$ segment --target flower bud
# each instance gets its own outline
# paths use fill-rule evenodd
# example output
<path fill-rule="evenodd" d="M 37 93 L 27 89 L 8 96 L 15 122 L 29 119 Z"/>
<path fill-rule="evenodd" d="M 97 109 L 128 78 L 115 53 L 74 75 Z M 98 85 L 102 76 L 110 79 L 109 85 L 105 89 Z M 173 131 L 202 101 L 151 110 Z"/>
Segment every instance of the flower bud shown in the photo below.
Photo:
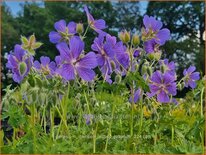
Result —
<path fill-rule="evenodd" d="M 135 71 L 138 72 L 139 70 L 139 64 L 135 64 Z"/>
<path fill-rule="evenodd" d="M 159 61 L 161 57 L 162 52 L 161 54 L 161 52 L 154 52 L 156 53 L 152 53 L 148 54 L 148 58 L 151 60 L 154 60 Z"/>
<path fill-rule="evenodd" d="M 79 32 L 79 34 L 83 33 L 84 29 L 83 24 L 82 23 L 78 23 L 76 26 L 76 30 L 78 34 Z"/>
<path fill-rule="evenodd" d="M 146 72 L 147 74 L 147 66 L 145 65 L 143 65 L 141 69 L 141 73 L 143 76 Z"/>
<path fill-rule="evenodd" d="M 111 66 L 113 70 L 116 68 L 115 62 L 113 61 L 111 61 Z"/>
<path fill-rule="evenodd" d="M 120 32 L 119 36 L 120 40 L 124 43 L 126 43 L 130 41 L 130 32 L 128 32 L 125 30 L 124 32 Z"/>
<path fill-rule="evenodd" d="M 117 74 L 119 75 L 116 75 L 115 80 L 116 83 L 120 83 L 122 79 L 121 75 Z"/>
<path fill-rule="evenodd" d="M 139 36 L 137 35 L 133 35 L 132 40 L 132 44 L 136 46 L 139 45 L 140 41 Z"/>
<path fill-rule="evenodd" d="M 19 70 L 21 75 L 24 75 L 25 74 L 27 70 L 27 66 L 25 62 L 20 62 L 19 65 Z"/>
<path fill-rule="evenodd" d="M 147 67 L 147 72 L 149 76 L 151 76 L 153 71 L 152 72 L 152 68 L 151 67 Z"/>
<path fill-rule="evenodd" d="M 160 68 L 161 72 L 164 73 L 167 71 L 167 66 L 166 65 L 162 65 Z"/>

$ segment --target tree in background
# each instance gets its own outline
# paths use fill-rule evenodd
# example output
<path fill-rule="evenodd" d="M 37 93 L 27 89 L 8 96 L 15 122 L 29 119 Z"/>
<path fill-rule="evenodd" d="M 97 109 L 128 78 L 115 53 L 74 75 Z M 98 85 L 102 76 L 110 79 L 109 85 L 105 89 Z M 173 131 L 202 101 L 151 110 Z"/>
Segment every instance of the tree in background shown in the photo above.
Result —
<path fill-rule="evenodd" d="M 53 24 L 60 19 L 65 19 L 66 22 L 73 21 L 80 21 L 86 26 L 86 16 L 83 10 L 83 5 L 87 5 L 95 19 L 104 18 L 109 28 L 105 30 L 113 35 L 117 35 L 120 31 L 125 29 L 134 32 L 142 27 L 142 17 L 140 14 L 139 2 L 106 2 L 43 2 L 43 8 L 36 3 L 27 2 L 22 5 L 22 9 L 17 17 L 13 17 L 8 7 L 4 3 L 2 9 L 2 47 L 3 76 L 2 80 L 3 88 L 12 82 L 5 74 L 9 71 L 4 70 L 6 61 L 3 57 L 5 54 L 12 50 L 15 44 L 20 42 L 21 35 L 28 36 L 32 35 L 34 33 L 38 41 L 45 43 L 38 49 L 36 53 L 35 59 L 39 59 L 39 55 L 48 55 L 52 60 L 57 53 L 56 47 L 51 42 L 50 44 L 48 35 L 50 31 L 54 30 Z M 198 70 L 204 72 L 204 43 L 202 36 L 204 29 L 204 2 L 148 2 L 147 14 L 159 18 L 163 21 L 165 26 L 169 28 L 172 34 L 171 40 L 163 48 L 164 54 L 179 65 L 178 70 L 179 74 L 186 67 L 193 63 L 197 66 Z M 89 30 L 86 41 L 86 46 L 92 43 L 94 39 L 93 31 Z M 86 51 L 90 51 L 92 47 L 86 47 Z"/>
<path fill-rule="evenodd" d="M 195 64 L 198 70 L 204 74 L 204 64 L 205 60 L 204 51 L 204 46 L 203 33 L 205 29 L 204 19 L 205 19 L 204 13 L 204 9 L 205 5 L 204 2 L 148 2 L 147 14 L 150 15 L 157 17 L 155 18 L 160 18 L 164 23 L 164 24 L 171 32 L 171 41 L 167 42 L 167 43 L 164 47 L 166 57 L 177 62 L 178 66 L 178 72 L 181 73 L 183 68 L 187 67 L 191 64 Z"/>

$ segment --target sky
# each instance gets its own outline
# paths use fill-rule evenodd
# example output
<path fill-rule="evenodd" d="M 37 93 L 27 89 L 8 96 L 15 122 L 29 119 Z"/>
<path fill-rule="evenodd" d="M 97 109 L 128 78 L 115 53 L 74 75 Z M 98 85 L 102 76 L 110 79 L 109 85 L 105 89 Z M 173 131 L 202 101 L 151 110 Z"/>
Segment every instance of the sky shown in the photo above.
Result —
<path fill-rule="evenodd" d="M 19 2 L 21 1 L 16 2 L 18 1 L 5 1 L 6 5 L 9 6 L 10 10 L 11 8 L 12 15 L 17 16 L 17 14 L 21 9 L 20 3 L 21 4 L 25 3 L 23 2 L 25 1 Z M 140 11 L 142 15 L 146 12 L 146 10 L 148 3 L 147 1 L 140 1 Z M 36 2 L 42 5 L 42 1 L 38 1 Z"/>

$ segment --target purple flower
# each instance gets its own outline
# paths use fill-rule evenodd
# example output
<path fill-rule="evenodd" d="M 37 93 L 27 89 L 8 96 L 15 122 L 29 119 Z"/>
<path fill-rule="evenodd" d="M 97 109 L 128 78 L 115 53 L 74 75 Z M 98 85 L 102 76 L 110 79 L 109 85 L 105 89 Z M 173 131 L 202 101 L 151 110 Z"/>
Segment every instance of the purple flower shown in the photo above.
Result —
<path fill-rule="evenodd" d="M 149 40 L 145 42 L 144 43 L 144 48 L 147 54 L 152 53 L 156 51 L 157 51 L 158 47 L 158 44 L 154 41 L 156 40 L 152 39 L 150 40 Z"/>
<path fill-rule="evenodd" d="M 141 51 L 139 49 L 135 49 L 134 53 L 133 54 L 134 59 L 135 58 L 140 56 Z"/>
<path fill-rule="evenodd" d="M 91 14 L 90 13 L 87 6 L 84 6 L 84 9 L 86 13 L 89 26 L 99 34 L 104 35 L 108 34 L 107 33 L 101 30 L 104 29 L 106 28 L 106 24 L 104 20 L 102 19 L 95 20 Z"/>
<path fill-rule="evenodd" d="M 69 40 L 72 36 L 76 34 L 76 23 L 74 22 L 70 22 L 66 27 L 66 23 L 65 20 L 60 20 L 54 24 L 54 29 L 55 27 L 56 31 L 53 31 L 49 33 L 50 42 L 54 43 L 58 43 L 62 41 L 69 41 Z"/>
<path fill-rule="evenodd" d="M 50 62 L 50 58 L 45 56 L 41 56 L 40 59 L 41 64 L 40 65 L 39 61 L 34 61 L 34 66 L 37 70 L 38 71 L 42 71 L 44 74 L 49 75 L 51 75 L 48 77 L 50 77 L 55 74 L 56 65 L 55 62 L 51 61 L 53 62 Z"/>
<path fill-rule="evenodd" d="M 84 43 L 79 37 L 75 36 L 70 39 L 69 46 L 65 43 L 63 42 L 56 45 L 56 46 L 60 53 L 60 57 L 61 57 L 63 63 L 59 72 L 60 72 L 61 76 L 66 80 L 71 80 L 75 79 L 75 75 L 77 75 L 78 74 L 82 79 L 86 81 L 90 81 L 94 79 L 95 75 L 95 73 L 92 69 L 96 67 L 97 65 L 96 57 L 95 53 L 91 52 L 87 53 L 85 56 L 81 56 L 81 54 L 84 49 Z"/>
<path fill-rule="evenodd" d="M 134 94 L 134 97 L 131 96 L 129 100 L 130 103 L 137 103 L 137 101 L 139 101 L 141 96 L 141 92 L 142 92 L 140 88 L 136 90 Z"/>
<path fill-rule="evenodd" d="M 163 59 L 165 60 L 160 60 L 159 63 L 162 68 L 163 66 L 164 72 L 168 72 L 173 75 L 175 75 L 175 64 L 172 60 L 170 63 L 168 59 Z"/>
<path fill-rule="evenodd" d="M 144 37 L 148 40 L 154 39 L 155 42 L 160 45 L 164 45 L 166 41 L 170 39 L 170 32 L 169 30 L 165 28 L 161 29 L 163 24 L 162 23 L 162 22 L 157 20 L 153 17 L 151 16 L 145 15 L 143 19 L 143 23 L 145 27 L 145 29 L 143 33 Z"/>
<path fill-rule="evenodd" d="M 20 83 L 28 73 L 29 72 L 32 65 L 33 59 L 33 57 L 31 56 L 28 57 L 26 54 L 26 51 L 22 49 L 20 45 L 15 45 L 14 50 L 14 52 L 10 52 L 10 53 L 7 58 L 8 60 L 6 67 L 9 69 L 11 69 L 13 76 L 12 76 L 14 81 L 18 83 Z"/>
<path fill-rule="evenodd" d="M 97 52 L 97 59 L 98 65 L 100 68 L 100 69 L 106 80 L 108 79 L 108 81 L 110 76 L 113 72 L 114 71 L 119 72 L 120 70 L 120 66 L 126 68 L 129 66 L 129 55 L 125 52 L 127 47 L 123 46 L 122 42 L 117 42 L 115 37 L 108 34 L 106 36 L 100 35 L 96 38 L 95 38 L 94 42 L 91 47 L 93 51 Z M 105 39 L 106 37 L 106 41 Z M 111 84 L 111 81 L 110 82 Z"/>
<path fill-rule="evenodd" d="M 175 80 L 176 80 L 175 76 L 170 75 L 172 74 L 166 73 L 162 73 L 159 71 L 155 71 L 157 72 L 154 72 L 150 79 L 151 80 L 151 84 L 149 84 L 150 92 L 152 93 L 148 93 L 148 96 L 151 97 L 155 95 L 157 95 L 157 98 L 158 102 L 165 103 L 171 102 L 169 96 L 172 95 L 172 96 L 176 95 L 177 91 L 176 90 L 176 84 Z"/>
<path fill-rule="evenodd" d="M 196 85 L 195 81 L 200 79 L 200 75 L 199 74 L 201 73 L 197 72 L 193 72 L 197 69 L 196 68 L 195 66 L 190 66 L 189 68 L 184 70 L 183 73 L 185 77 L 184 76 L 184 81 L 185 87 L 186 87 L 190 86 L 193 90 L 196 86 Z"/>
<path fill-rule="evenodd" d="M 95 117 L 91 114 L 86 114 L 83 116 L 85 120 L 87 125 L 90 125 L 92 121 L 92 119 Z"/>

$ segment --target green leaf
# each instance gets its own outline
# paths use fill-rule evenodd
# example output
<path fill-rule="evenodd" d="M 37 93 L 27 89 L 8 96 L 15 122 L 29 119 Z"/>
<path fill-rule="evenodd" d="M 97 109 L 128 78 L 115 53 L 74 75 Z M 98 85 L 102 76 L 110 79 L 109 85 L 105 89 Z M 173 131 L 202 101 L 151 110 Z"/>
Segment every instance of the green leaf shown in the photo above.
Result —
<path fill-rule="evenodd" d="M 33 44 L 33 49 L 36 49 L 40 47 L 40 45 L 41 47 L 43 43 L 39 42 L 36 42 L 34 46 Z"/>
<path fill-rule="evenodd" d="M 26 37 L 25 36 L 21 36 L 21 42 L 26 45 L 28 45 L 28 41 Z"/>

